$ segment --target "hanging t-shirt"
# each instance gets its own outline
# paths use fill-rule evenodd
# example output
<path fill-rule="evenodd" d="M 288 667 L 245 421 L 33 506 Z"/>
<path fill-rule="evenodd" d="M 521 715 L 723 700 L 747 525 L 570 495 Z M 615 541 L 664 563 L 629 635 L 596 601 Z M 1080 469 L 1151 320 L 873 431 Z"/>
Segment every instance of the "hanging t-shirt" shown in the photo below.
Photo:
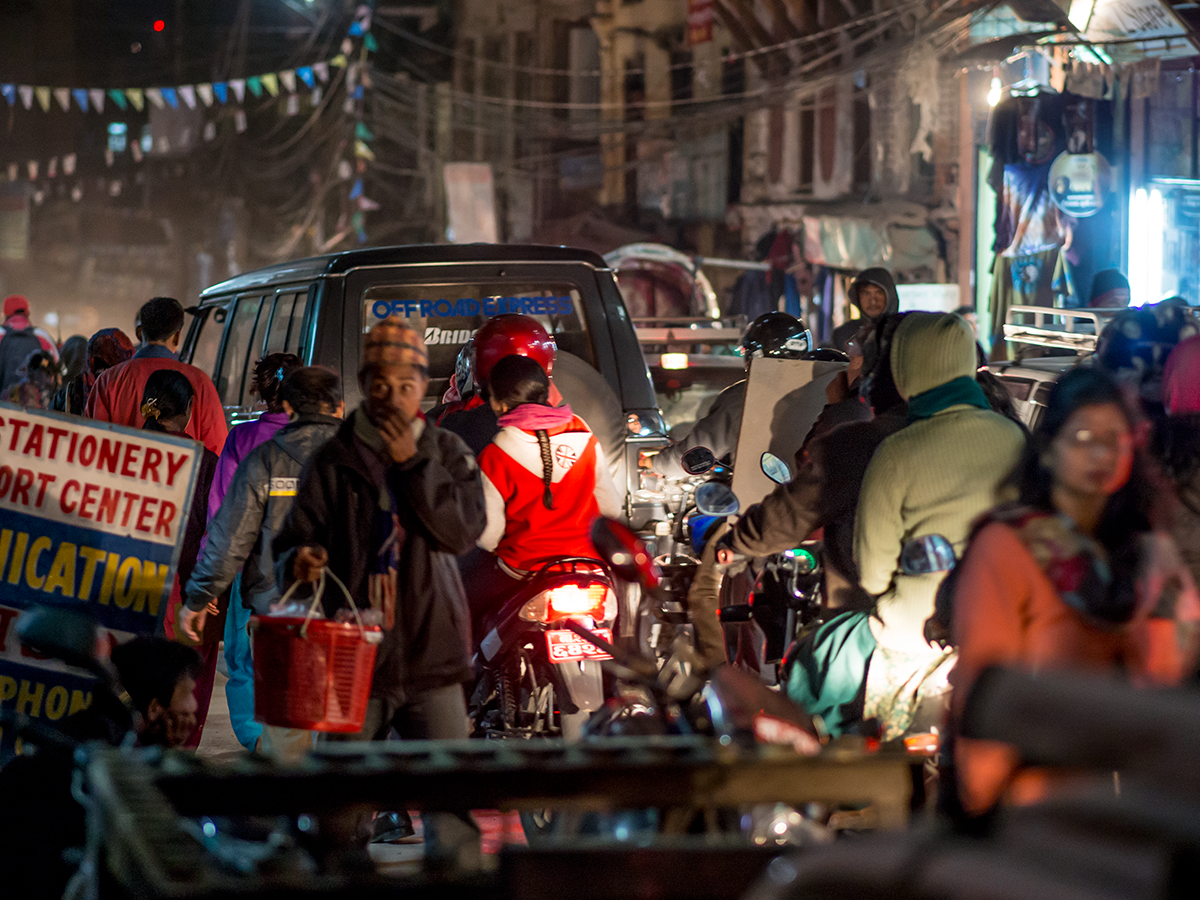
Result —
<path fill-rule="evenodd" d="M 1048 176 L 1051 162 L 1038 165 L 1017 163 L 1004 166 L 999 219 L 997 229 L 998 247 L 1001 236 L 1007 239 L 999 255 L 1009 258 L 1038 254 L 1058 247 L 1063 243 L 1057 209 L 1052 202 L 1049 189 Z"/>

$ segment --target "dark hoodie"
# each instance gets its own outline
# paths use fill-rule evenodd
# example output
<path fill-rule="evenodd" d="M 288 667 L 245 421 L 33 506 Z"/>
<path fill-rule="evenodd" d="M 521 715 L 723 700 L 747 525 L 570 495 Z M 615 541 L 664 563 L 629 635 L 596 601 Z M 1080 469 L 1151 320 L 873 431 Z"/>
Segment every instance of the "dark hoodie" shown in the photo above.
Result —
<path fill-rule="evenodd" d="M 858 287 L 867 284 L 876 285 L 884 291 L 887 297 L 887 305 L 882 315 L 892 314 L 898 312 L 899 304 L 897 291 L 893 277 L 887 269 L 880 267 L 874 267 L 862 270 L 848 289 L 848 296 L 851 302 L 858 305 Z M 832 345 L 837 349 L 845 352 L 849 342 L 860 330 L 877 322 L 880 317 L 863 317 L 848 320 L 834 330 L 831 340 Z"/>
<path fill-rule="evenodd" d="M 304 465 L 318 448 L 337 433 L 343 421 L 337 417 L 320 414 L 300 417 L 281 428 L 272 438 L 254 448 L 239 465 L 223 501 L 207 527 L 208 541 L 185 589 L 186 604 L 189 609 L 200 610 L 230 587 L 238 571 L 242 569 L 241 598 L 243 605 L 257 614 L 265 614 L 278 595 L 271 542 L 280 529 L 295 497 L 297 483 Z"/>

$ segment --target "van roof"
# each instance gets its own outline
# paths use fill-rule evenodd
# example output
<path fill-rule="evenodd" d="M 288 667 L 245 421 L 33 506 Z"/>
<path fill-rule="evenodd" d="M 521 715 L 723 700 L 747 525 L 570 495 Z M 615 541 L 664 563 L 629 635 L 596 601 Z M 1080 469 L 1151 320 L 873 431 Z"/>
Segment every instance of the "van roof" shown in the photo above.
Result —
<path fill-rule="evenodd" d="M 592 251 L 561 246 L 475 243 L 471 244 L 424 244 L 360 249 L 301 259 L 258 269 L 232 278 L 205 289 L 200 296 L 201 301 L 213 297 L 280 283 L 309 279 L 320 276 L 342 274 L 356 267 L 403 264 L 498 262 L 570 262 L 583 263 L 599 269 L 609 268 L 604 259 Z"/>

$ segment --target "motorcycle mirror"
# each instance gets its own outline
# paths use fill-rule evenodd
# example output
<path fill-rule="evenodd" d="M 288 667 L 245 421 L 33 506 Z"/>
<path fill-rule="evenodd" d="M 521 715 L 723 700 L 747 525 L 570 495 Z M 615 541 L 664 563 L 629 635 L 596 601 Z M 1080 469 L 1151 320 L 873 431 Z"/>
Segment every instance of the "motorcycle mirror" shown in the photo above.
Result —
<path fill-rule="evenodd" d="M 789 466 L 783 459 L 770 452 L 764 452 L 761 457 L 760 464 L 763 473 L 772 481 L 777 484 L 788 484 L 792 479 L 792 474 Z"/>
<path fill-rule="evenodd" d="M 693 476 L 705 474 L 716 465 L 717 460 L 713 452 L 708 447 L 695 447 L 685 453 L 680 460 L 681 466 L 686 473 Z"/>
<path fill-rule="evenodd" d="M 911 539 L 905 543 L 901 551 L 900 560 L 901 571 L 907 575 L 924 575 L 947 571 L 955 566 L 957 559 L 954 549 L 948 539 L 939 534 L 931 534 Z"/>
<path fill-rule="evenodd" d="M 100 629 L 95 619 L 85 612 L 58 607 L 41 606 L 29 610 L 21 615 L 16 624 L 17 635 L 21 643 L 36 653 L 63 661 L 72 666 L 95 672 L 99 666 Z"/>
<path fill-rule="evenodd" d="M 717 482 L 708 482 L 698 487 L 695 493 L 696 507 L 702 514 L 716 516 L 726 516 L 736 514 L 740 508 L 738 498 L 728 486 Z"/>
<path fill-rule="evenodd" d="M 591 529 L 591 539 L 598 553 L 623 581 L 640 584 L 645 590 L 656 591 L 661 585 L 661 573 L 646 547 L 632 530 L 616 520 L 602 517 L 596 520 Z"/>

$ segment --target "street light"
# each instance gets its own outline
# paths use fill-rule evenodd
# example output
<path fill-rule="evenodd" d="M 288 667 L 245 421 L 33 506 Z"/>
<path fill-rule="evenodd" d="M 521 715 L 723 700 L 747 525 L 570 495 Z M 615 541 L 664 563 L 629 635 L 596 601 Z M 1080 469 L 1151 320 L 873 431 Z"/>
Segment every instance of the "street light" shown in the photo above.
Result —
<path fill-rule="evenodd" d="M 989 106 L 994 107 L 999 103 L 1002 96 L 1002 84 L 1001 80 L 998 76 L 994 76 L 991 80 L 990 88 L 987 97 Z"/>

